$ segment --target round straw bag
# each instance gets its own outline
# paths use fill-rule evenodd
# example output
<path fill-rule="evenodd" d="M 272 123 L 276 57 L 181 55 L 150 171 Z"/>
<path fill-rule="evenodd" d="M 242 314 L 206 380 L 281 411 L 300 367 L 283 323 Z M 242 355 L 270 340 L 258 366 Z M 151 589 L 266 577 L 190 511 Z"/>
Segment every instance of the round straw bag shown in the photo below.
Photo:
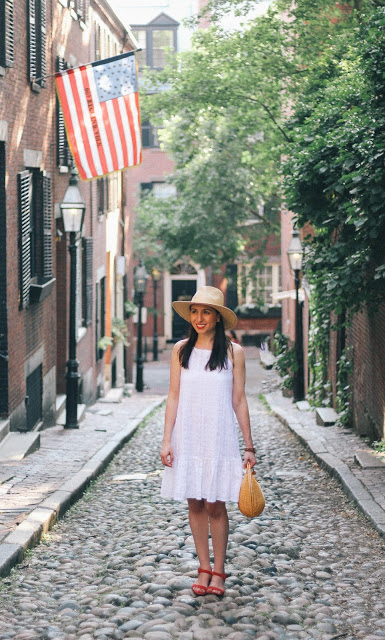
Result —
<path fill-rule="evenodd" d="M 250 462 L 249 464 L 248 462 L 246 471 L 241 484 L 238 505 L 241 513 L 250 518 L 255 517 L 261 514 L 265 506 L 265 499 L 261 488 L 255 477 L 255 472 L 251 470 Z"/>

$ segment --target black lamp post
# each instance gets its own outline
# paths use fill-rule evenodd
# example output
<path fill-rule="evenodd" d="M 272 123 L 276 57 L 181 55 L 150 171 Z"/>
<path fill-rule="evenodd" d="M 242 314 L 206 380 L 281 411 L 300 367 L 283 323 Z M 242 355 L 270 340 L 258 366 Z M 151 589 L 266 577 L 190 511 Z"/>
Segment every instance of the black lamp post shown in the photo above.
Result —
<path fill-rule="evenodd" d="M 78 172 L 74 167 L 71 171 L 71 177 L 62 202 L 60 206 L 65 233 L 69 233 L 70 273 L 70 298 L 69 321 L 69 358 L 66 364 L 67 368 L 66 379 L 66 419 L 65 428 L 70 428 L 75 429 L 79 428 L 77 413 L 79 390 L 79 380 L 80 376 L 78 369 L 79 362 L 76 358 L 76 293 L 77 251 L 78 238 L 80 237 L 83 225 L 86 205 L 85 207 L 78 185 Z"/>
<path fill-rule="evenodd" d="M 136 373 L 136 389 L 139 393 L 143 391 L 143 362 L 142 339 L 142 313 L 143 299 L 146 288 L 147 281 L 149 277 L 145 268 L 141 261 L 135 271 L 134 276 L 134 283 L 136 302 L 138 306 L 137 342 Z"/>
<path fill-rule="evenodd" d="M 299 303 L 300 272 L 302 268 L 303 253 L 303 249 L 299 235 L 298 227 L 294 226 L 290 243 L 287 252 L 290 266 L 294 273 L 295 279 L 296 296 L 295 319 L 295 341 L 296 351 L 297 369 L 293 381 L 293 386 L 294 402 L 304 400 L 304 368 L 303 345 L 303 333 L 302 316 L 303 302 Z"/>
<path fill-rule="evenodd" d="M 157 307 L 157 286 L 161 276 L 161 274 L 156 267 L 153 267 L 152 272 L 153 287 L 154 299 L 154 318 L 153 341 L 153 361 L 158 361 L 158 342 L 157 321 L 157 314 L 158 316 Z"/>

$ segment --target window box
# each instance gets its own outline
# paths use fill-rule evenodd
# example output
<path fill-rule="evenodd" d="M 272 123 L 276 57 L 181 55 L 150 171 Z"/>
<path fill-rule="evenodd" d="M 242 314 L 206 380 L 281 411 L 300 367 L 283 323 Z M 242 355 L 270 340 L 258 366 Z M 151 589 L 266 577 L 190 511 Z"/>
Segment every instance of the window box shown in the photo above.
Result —
<path fill-rule="evenodd" d="M 31 281 L 30 288 L 30 303 L 36 303 L 40 302 L 46 298 L 52 292 L 53 288 L 56 278 L 51 277 L 38 277 L 35 281 Z"/>
<path fill-rule="evenodd" d="M 259 307 L 255 305 L 249 304 L 238 305 L 234 310 L 239 318 L 260 318 L 264 317 L 275 318 L 281 316 L 281 306 L 271 306 Z"/>

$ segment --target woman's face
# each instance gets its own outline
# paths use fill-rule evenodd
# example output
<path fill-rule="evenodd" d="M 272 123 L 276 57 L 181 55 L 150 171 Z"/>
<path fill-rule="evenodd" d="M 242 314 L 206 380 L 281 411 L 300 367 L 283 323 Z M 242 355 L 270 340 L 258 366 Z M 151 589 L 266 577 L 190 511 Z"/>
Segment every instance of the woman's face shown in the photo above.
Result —
<path fill-rule="evenodd" d="M 214 334 L 216 325 L 219 320 L 219 315 L 215 309 L 206 306 L 202 304 L 193 304 L 190 309 L 190 321 L 192 325 L 198 334 Z"/>

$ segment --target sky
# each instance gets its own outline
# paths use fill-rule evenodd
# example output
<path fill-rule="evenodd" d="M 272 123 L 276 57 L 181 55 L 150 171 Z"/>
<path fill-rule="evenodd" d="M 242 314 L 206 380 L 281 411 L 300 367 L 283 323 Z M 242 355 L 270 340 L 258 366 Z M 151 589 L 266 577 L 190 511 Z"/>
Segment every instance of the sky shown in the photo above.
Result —
<path fill-rule="evenodd" d="M 197 0 L 107 0 L 124 24 L 132 25 L 137 24 L 145 24 L 151 20 L 160 13 L 163 12 L 180 21 L 195 14 L 197 10 Z M 255 8 L 250 14 L 250 19 L 265 12 L 273 0 L 262 0 L 257 2 Z M 230 15 L 223 19 L 223 26 L 226 28 L 239 28 L 245 18 L 236 18 L 230 14 Z M 182 24 L 179 29 L 179 33 L 182 39 L 186 39 L 186 46 L 189 36 Z"/>

